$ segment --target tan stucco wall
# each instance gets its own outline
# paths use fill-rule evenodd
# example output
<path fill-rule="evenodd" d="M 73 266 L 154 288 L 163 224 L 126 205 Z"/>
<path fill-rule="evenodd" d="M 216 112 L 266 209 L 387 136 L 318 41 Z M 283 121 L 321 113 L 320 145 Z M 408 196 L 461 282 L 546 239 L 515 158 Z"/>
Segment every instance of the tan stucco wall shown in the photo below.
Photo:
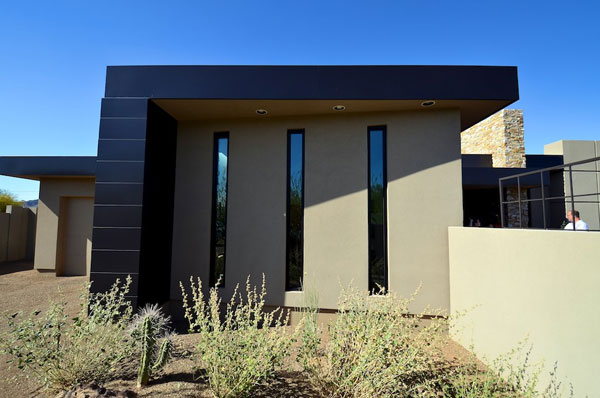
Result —
<path fill-rule="evenodd" d="M 7 261 L 7 250 L 8 246 L 9 232 L 10 214 L 2 212 L 0 214 L 0 262 L 4 262 Z"/>
<path fill-rule="evenodd" d="M 563 155 L 564 162 L 565 164 L 596 157 L 600 157 L 600 141 L 568 140 L 561 140 L 544 146 L 544 153 Z M 579 165 L 573 167 L 573 189 L 575 194 L 587 194 L 600 192 L 600 162 L 593 162 L 585 164 Z M 594 201 L 600 202 L 600 195 L 575 198 L 575 207 L 580 213 L 582 219 L 589 224 L 590 229 L 600 230 L 600 203 L 577 203 L 577 200 Z M 569 175 L 565 172 L 565 195 L 569 195 L 571 191 Z M 572 209 L 570 199 L 566 199 L 566 210 Z M 585 170 L 583 173 L 576 170 Z"/>
<path fill-rule="evenodd" d="M 89 275 L 91 263 L 91 255 L 92 241 L 94 197 L 63 197 L 61 200 L 59 225 L 58 229 L 59 245 L 56 267 L 56 275 Z"/>
<path fill-rule="evenodd" d="M 95 189 L 95 180 L 91 178 L 58 178 L 54 179 L 40 179 L 40 196 L 38 206 L 38 210 L 36 236 L 36 245 L 34 261 L 34 268 L 42 270 L 56 270 L 58 238 L 58 232 L 61 197 L 93 197 Z"/>
<path fill-rule="evenodd" d="M 25 260 L 28 255 L 28 249 L 31 244 L 30 240 L 32 236 L 30 229 L 35 226 L 35 210 L 16 206 L 8 206 L 6 212 L 0 213 L 0 262 L 11 261 L 18 261 Z"/>
<path fill-rule="evenodd" d="M 9 237 L 7 245 L 7 261 L 16 261 L 25 259 L 27 246 L 27 230 L 30 210 L 21 207 L 13 206 L 7 206 L 6 212 L 10 214 L 9 230 L 8 235 Z"/>
<path fill-rule="evenodd" d="M 448 278 L 447 226 L 462 226 L 462 173 L 460 157 L 460 140 L 456 132 L 460 130 L 459 114 L 449 112 L 432 115 L 426 113 L 416 114 L 405 120 L 400 119 L 390 124 L 395 134 L 388 134 L 388 224 L 390 276 L 390 286 L 406 296 L 412 294 L 417 286 L 422 283 L 420 293 L 416 299 L 414 309 L 419 310 L 427 305 L 447 309 L 449 293 Z"/>
<path fill-rule="evenodd" d="M 468 228 L 454 227 L 449 229 L 451 311 L 467 310 L 467 314 L 459 319 L 453 331 L 455 338 L 466 347 L 473 343 L 477 354 L 491 359 L 516 347 L 517 343 L 528 336 L 533 348 L 533 361 L 545 358 L 549 369 L 558 360 L 559 376 L 565 376 L 575 385 L 575 397 L 600 397 L 600 385 L 597 377 L 600 372 L 600 346 L 597 342 L 600 331 L 600 315 L 598 311 L 600 296 L 600 232 L 586 232 Z"/>
<path fill-rule="evenodd" d="M 367 290 L 368 269 L 367 262 L 367 126 L 387 124 L 388 166 L 388 233 L 391 288 L 410 295 L 422 280 L 423 288 L 420 302 L 440 307 L 448 307 L 447 226 L 462 224 L 460 150 L 460 119 L 458 111 L 428 111 L 422 112 L 367 113 L 329 116 L 267 119 L 259 121 L 183 122 L 179 124 L 174 218 L 171 299 L 181 299 L 178 283 L 193 274 L 207 281 L 209 265 L 213 133 L 219 131 L 229 131 L 228 194 L 226 280 L 225 297 L 229 295 L 235 283 L 243 281 L 249 273 L 257 284 L 263 271 L 267 276 L 268 304 L 296 306 L 302 303 L 302 293 L 284 291 L 285 282 L 286 141 L 288 129 L 305 128 L 305 235 L 304 254 L 305 287 L 319 290 L 321 308 L 336 308 L 340 282 L 344 286 L 352 281 L 355 286 Z"/>

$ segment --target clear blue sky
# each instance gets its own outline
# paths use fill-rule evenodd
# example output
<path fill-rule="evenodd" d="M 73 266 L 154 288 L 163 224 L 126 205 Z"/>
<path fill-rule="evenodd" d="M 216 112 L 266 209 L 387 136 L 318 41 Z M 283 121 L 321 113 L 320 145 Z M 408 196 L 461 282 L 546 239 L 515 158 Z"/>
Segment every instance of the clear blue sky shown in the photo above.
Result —
<path fill-rule="evenodd" d="M 597 95 L 600 91 L 600 2 L 514 1 L 409 1 L 405 0 L 385 1 L 285 1 L 80 1 L 5 1 L 0 8 L 0 155 L 96 155 L 100 105 L 104 89 L 106 65 L 162 64 L 431 64 L 518 65 L 521 100 L 510 107 L 524 109 L 527 153 L 542 153 L 544 144 L 561 139 L 600 139 L 599 101 Z M 23 199 L 37 198 L 37 184 L 0 177 L 0 188 L 9 189 Z"/>

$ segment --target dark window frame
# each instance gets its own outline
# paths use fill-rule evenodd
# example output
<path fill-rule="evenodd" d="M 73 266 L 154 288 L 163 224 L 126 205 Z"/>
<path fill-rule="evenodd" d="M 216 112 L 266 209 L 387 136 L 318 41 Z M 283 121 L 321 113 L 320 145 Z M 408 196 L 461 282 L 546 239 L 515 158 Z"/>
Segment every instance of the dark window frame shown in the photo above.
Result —
<path fill-rule="evenodd" d="M 211 228 L 210 251 L 209 282 L 209 286 L 212 287 L 218 282 L 215 276 L 216 244 L 217 195 L 218 175 L 219 141 L 222 139 L 227 139 L 227 163 L 225 189 L 226 194 L 225 205 L 225 218 L 224 222 L 225 228 L 225 236 L 223 248 L 223 276 L 219 285 L 220 289 L 225 287 L 226 266 L 227 226 L 227 218 L 229 175 L 230 163 L 229 165 L 230 148 L 229 131 L 223 132 L 215 132 L 213 138 L 213 158 L 212 181 L 211 208 Z"/>
<path fill-rule="evenodd" d="M 304 251 L 304 218 L 305 196 L 305 129 L 289 129 L 287 132 L 287 137 L 286 182 L 286 251 L 285 274 L 285 291 L 302 291 L 302 283 L 299 288 L 291 285 L 289 278 L 290 246 L 290 201 L 291 191 L 290 187 L 291 181 L 291 134 L 301 134 L 302 138 L 302 149 L 301 153 L 302 159 L 301 188 L 302 189 L 301 210 L 301 216 L 302 220 L 301 227 L 301 242 L 302 252 Z M 303 275 L 304 265 L 304 253 L 302 253 L 302 272 L 301 275 Z"/>
<path fill-rule="evenodd" d="M 382 131 L 382 159 L 383 165 L 382 169 L 383 179 L 383 247 L 384 273 L 384 286 L 386 293 L 389 289 L 389 273 L 388 248 L 387 196 L 387 125 L 377 125 L 375 126 L 368 126 L 367 131 L 367 164 L 368 168 L 367 179 L 367 221 L 368 243 L 368 259 L 367 264 L 369 293 L 373 293 L 372 285 L 373 283 L 371 275 L 371 260 L 370 256 L 371 246 L 371 135 L 372 131 Z"/>

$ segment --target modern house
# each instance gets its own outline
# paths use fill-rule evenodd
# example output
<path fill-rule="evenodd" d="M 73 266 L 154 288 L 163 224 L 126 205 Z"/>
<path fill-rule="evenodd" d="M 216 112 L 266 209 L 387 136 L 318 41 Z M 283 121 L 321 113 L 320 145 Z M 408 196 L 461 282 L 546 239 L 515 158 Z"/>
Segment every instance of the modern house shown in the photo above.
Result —
<path fill-rule="evenodd" d="M 51 161 L 40 158 L 5 158 L 0 165 L 2 174 L 41 179 L 39 219 L 49 230 L 39 232 L 35 268 L 58 268 L 65 274 L 73 272 L 71 265 L 90 255 L 90 276 L 95 290 L 105 290 L 116 278 L 133 277 L 132 299 L 139 304 L 180 299 L 178 283 L 193 274 L 214 285 L 219 280 L 226 296 L 250 274 L 257 283 L 262 273 L 266 274 L 269 304 L 290 307 L 302 304 L 302 288 L 318 289 L 321 308 L 336 308 L 340 283 L 371 290 L 379 285 L 409 295 L 422 283 L 418 306 L 449 307 L 448 257 L 448 227 L 463 225 L 461 150 L 461 132 L 519 99 L 516 67 L 432 66 L 126 66 L 107 68 L 106 91 L 102 103 L 97 159 L 81 158 Z M 93 229 L 91 247 L 71 249 L 69 238 L 82 241 L 82 234 L 70 220 L 82 220 L 93 199 Z M 64 200 L 57 200 L 56 190 L 63 190 Z"/>
<path fill-rule="evenodd" d="M 413 309 L 420 312 L 426 305 L 464 313 L 450 333 L 464 346 L 474 345 L 476 354 L 492 358 L 511 349 L 528 334 L 535 345 L 531 360 L 558 360 L 560 372 L 573 381 L 578 395 L 599 396 L 598 371 L 600 317 L 594 315 L 600 295 L 600 233 L 547 230 L 559 227 L 567 207 L 565 194 L 583 192 L 576 205 L 593 228 L 600 220 L 600 164 L 600 141 L 562 141 L 545 146 L 545 155 L 525 155 L 521 113 L 505 108 L 519 98 L 516 67 L 430 66 L 136 66 L 108 68 L 105 97 L 102 101 L 97 157 L 0 157 L 0 174 L 40 180 L 40 188 L 34 268 L 65 274 L 89 274 L 95 291 L 107 289 L 116 279 L 131 275 L 133 283 L 130 299 L 139 305 L 149 302 L 167 303 L 181 299 L 178 283 L 199 275 L 206 285 L 220 281 L 225 298 L 250 274 L 257 285 L 263 272 L 266 276 L 269 305 L 292 307 L 302 305 L 304 289 L 317 290 L 321 309 L 336 309 L 340 286 L 350 284 L 365 290 L 381 285 L 407 297 L 423 284 Z M 481 218 L 482 226 L 498 223 L 495 210 L 512 195 L 526 200 L 526 204 L 504 208 L 505 228 L 465 228 L 469 218 Z M 505 186 L 500 200 L 498 179 L 531 170 L 539 174 L 522 178 L 516 186 Z M 563 163 L 589 159 L 572 179 L 564 177 Z M 540 207 L 533 200 L 540 196 L 551 201 L 540 224 Z"/>

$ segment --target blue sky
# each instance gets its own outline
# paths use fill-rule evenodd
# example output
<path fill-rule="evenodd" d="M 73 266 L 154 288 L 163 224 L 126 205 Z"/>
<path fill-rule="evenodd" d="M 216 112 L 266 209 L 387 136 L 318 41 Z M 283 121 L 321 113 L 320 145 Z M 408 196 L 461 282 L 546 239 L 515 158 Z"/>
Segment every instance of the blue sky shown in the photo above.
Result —
<path fill-rule="evenodd" d="M 524 109 L 527 153 L 542 153 L 544 144 L 561 139 L 600 139 L 600 122 L 596 95 L 600 90 L 600 22 L 600 2 L 510 1 L 372 1 L 339 1 L 335 0 L 301 1 L 83 1 L 5 1 L 0 8 L 0 155 L 96 155 L 100 105 L 104 89 L 106 65 L 167 64 L 426 64 L 514 65 L 519 67 L 520 101 L 510 107 Z M 23 199 L 37 198 L 37 183 L 0 177 L 0 188 L 9 189 Z"/>

